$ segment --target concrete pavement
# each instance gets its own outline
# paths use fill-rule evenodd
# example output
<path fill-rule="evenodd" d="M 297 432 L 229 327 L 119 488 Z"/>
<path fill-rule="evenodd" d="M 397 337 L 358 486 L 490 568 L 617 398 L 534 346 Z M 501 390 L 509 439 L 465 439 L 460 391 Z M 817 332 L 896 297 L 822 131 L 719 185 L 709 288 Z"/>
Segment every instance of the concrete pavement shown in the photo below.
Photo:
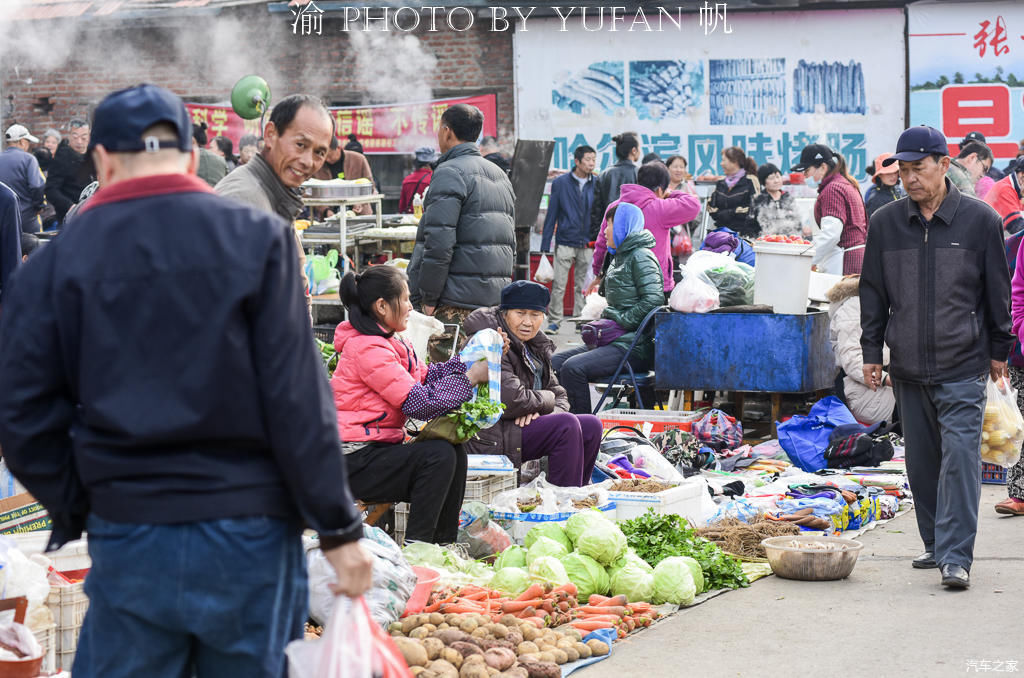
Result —
<path fill-rule="evenodd" d="M 982 673 L 1010 674 L 1008 662 L 1016 662 L 1013 672 L 1024 673 L 1024 636 L 1020 622 L 1024 606 L 1024 517 L 1006 517 L 996 514 L 991 506 L 1006 497 L 1005 486 L 984 485 L 971 589 L 951 592 L 940 585 L 938 570 L 912 570 L 910 560 L 922 551 L 912 510 L 858 538 L 865 546 L 849 579 L 831 582 L 798 582 L 772 576 L 756 582 L 749 588 L 730 592 L 683 611 L 648 630 L 617 643 L 610 658 L 580 671 L 579 678 L 622 678 L 626 676 L 697 676 L 716 677 L 805 676 L 938 677 Z"/>

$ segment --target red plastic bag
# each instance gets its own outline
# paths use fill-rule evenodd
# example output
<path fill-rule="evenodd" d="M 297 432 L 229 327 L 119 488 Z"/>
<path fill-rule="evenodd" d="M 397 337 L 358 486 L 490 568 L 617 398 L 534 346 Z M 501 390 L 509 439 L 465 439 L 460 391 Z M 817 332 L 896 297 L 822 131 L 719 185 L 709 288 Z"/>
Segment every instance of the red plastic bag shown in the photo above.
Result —
<path fill-rule="evenodd" d="M 412 678 L 411 673 L 393 640 L 373 620 L 364 598 L 351 599 L 340 595 L 331 618 L 320 640 L 306 641 L 292 641 L 286 648 L 289 678 Z"/>
<path fill-rule="evenodd" d="M 688 232 L 685 228 L 674 235 L 672 239 L 671 252 L 673 256 L 678 256 L 693 254 L 693 248 L 692 241 Z"/>

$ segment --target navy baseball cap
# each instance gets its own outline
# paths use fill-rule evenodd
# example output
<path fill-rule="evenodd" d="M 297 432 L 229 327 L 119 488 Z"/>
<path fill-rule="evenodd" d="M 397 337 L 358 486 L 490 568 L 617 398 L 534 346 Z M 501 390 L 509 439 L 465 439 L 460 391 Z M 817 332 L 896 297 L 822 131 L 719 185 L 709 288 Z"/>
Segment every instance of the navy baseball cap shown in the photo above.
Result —
<path fill-rule="evenodd" d="M 810 144 L 802 150 L 799 162 L 791 168 L 790 172 L 802 172 L 811 167 L 815 167 L 828 162 L 833 158 L 833 152 L 827 145 L 821 144 Z"/>
<path fill-rule="evenodd" d="M 888 166 L 898 161 L 914 162 L 934 154 L 949 156 L 949 151 L 945 136 L 937 129 L 924 125 L 920 125 L 905 130 L 899 137 L 895 154 L 883 160 L 882 165 Z"/>
<path fill-rule="evenodd" d="M 984 135 L 979 131 L 970 131 L 964 138 L 962 142 L 964 144 L 971 141 L 975 141 L 983 143 L 986 143 L 986 139 Z"/>
<path fill-rule="evenodd" d="M 94 112 L 89 151 L 100 145 L 110 152 L 122 152 L 155 151 L 168 148 L 176 148 L 184 153 L 192 150 L 192 124 L 187 110 L 182 100 L 167 89 L 151 84 L 143 84 L 115 92 L 104 98 Z M 178 138 L 174 140 L 159 140 L 154 137 L 143 139 L 143 132 L 156 123 L 168 123 L 176 129 Z"/>

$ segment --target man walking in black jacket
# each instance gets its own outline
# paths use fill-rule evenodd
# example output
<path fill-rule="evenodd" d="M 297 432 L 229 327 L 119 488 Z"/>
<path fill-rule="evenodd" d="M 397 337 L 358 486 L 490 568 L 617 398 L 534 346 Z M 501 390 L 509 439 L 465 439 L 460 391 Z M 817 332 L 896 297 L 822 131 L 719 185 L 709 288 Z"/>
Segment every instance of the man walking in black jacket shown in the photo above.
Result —
<path fill-rule="evenodd" d="M 908 196 L 880 208 L 871 218 L 860 285 L 864 382 L 874 390 L 883 385 L 882 358 L 883 341 L 891 348 L 891 376 L 904 429 L 907 467 L 919 530 L 926 551 L 911 563 L 916 568 L 940 568 L 942 585 L 952 588 L 968 588 L 980 498 L 980 447 L 988 377 L 995 381 L 1007 376 L 1007 359 L 1013 343 L 1010 313 L 1010 284 L 999 215 L 984 202 L 963 195 L 945 176 L 950 162 L 945 138 L 937 129 L 921 126 L 908 129 L 898 139 L 897 152 L 882 164 L 897 163 Z"/>
<path fill-rule="evenodd" d="M 303 304 L 291 223 L 218 196 L 195 175 L 199 158 L 183 101 L 165 89 L 144 85 L 113 93 L 97 106 L 90 148 L 101 187 L 64 232 L 21 267 L 4 291 L 0 330 L 0 444 L 9 469 L 48 510 L 53 526 L 50 549 L 76 538 L 87 528 L 92 568 L 84 586 L 90 600 L 73 665 L 76 678 L 231 676 L 285 678 L 284 645 L 302 636 L 307 606 L 306 567 L 300 536 L 304 524 L 320 532 L 320 545 L 338 577 L 336 592 L 356 596 L 370 587 L 371 559 L 358 543 L 363 527 L 348 487 L 332 398 Z"/>

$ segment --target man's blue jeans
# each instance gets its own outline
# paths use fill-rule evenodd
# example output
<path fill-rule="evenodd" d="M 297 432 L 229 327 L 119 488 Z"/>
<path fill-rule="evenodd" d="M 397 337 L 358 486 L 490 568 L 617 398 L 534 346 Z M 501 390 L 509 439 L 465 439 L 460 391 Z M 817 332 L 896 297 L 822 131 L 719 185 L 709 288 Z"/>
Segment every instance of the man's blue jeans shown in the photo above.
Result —
<path fill-rule="evenodd" d="M 279 519 L 256 517 L 164 525 L 110 522 L 91 514 L 87 527 L 92 568 L 84 586 L 91 602 L 81 632 L 73 670 L 74 678 L 229 678 L 285 678 L 287 670 L 284 648 L 289 641 L 302 637 L 308 602 L 306 566 L 298 526 Z"/>

